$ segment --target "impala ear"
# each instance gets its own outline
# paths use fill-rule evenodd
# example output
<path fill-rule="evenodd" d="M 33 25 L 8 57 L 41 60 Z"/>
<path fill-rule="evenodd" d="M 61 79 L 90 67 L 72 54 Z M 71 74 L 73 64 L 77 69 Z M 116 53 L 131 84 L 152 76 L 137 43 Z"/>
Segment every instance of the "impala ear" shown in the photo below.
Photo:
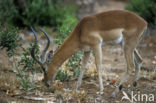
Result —
<path fill-rule="evenodd" d="M 46 60 L 46 64 L 50 64 L 51 60 L 52 61 L 54 53 L 53 50 L 50 50 L 47 54 Z"/>

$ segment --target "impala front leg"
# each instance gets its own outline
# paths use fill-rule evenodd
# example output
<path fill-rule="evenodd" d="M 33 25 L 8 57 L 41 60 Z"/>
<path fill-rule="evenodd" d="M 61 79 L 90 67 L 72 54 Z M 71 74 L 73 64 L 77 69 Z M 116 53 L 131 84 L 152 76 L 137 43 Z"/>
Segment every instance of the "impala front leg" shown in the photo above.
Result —
<path fill-rule="evenodd" d="M 81 68 L 80 75 L 77 82 L 75 90 L 76 89 L 77 90 L 81 84 L 84 72 L 85 69 L 90 56 L 91 52 L 91 51 L 87 52 L 84 52 L 84 55 L 82 60 L 82 64 Z"/>
<path fill-rule="evenodd" d="M 102 74 L 102 67 L 101 69 L 102 61 L 102 50 L 101 43 L 97 45 L 96 45 L 93 47 L 95 59 L 95 63 L 98 70 L 98 75 L 100 87 L 100 94 L 102 94 L 104 89 L 103 85 Z"/>

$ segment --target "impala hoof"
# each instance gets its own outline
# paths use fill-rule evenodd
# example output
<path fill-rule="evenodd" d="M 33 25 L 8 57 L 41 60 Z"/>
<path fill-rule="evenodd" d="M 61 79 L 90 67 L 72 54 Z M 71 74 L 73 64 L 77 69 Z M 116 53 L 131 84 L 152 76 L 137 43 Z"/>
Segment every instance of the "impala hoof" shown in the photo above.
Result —
<path fill-rule="evenodd" d="M 135 82 L 137 81 L 133 82 L 133 86 L 136 87 L 137 86 L 137 82 Z"/>

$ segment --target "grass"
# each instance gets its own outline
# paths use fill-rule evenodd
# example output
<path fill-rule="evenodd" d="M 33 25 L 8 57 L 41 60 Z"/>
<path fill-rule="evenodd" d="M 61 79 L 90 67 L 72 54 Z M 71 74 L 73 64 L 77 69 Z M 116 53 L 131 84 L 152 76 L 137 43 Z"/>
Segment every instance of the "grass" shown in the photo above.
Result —
<path fill-rule="evenodd" d="M 16 79 L 16 75 L 12 73 L 8 72 L 2 72 L 4 71 L 0 72 L 0 84 L 1 90 L 7 91 L 11 91 L 19 87 L 20 84 L 18 83 L 20 83 L 19 80 Z"/>

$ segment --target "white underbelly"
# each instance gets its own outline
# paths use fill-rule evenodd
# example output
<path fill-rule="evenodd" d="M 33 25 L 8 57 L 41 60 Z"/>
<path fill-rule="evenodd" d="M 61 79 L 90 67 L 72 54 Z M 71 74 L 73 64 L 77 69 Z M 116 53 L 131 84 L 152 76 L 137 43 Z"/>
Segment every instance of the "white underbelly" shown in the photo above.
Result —
<path fill-rule="evenodd" d="M 113 44 L 111 45 L 115 44 L 118 44 L 122 42 L 123 40 L 123 35 L 122 35 L 115 40 L 107 41 L 103 41 L 103 44 Z"/>

